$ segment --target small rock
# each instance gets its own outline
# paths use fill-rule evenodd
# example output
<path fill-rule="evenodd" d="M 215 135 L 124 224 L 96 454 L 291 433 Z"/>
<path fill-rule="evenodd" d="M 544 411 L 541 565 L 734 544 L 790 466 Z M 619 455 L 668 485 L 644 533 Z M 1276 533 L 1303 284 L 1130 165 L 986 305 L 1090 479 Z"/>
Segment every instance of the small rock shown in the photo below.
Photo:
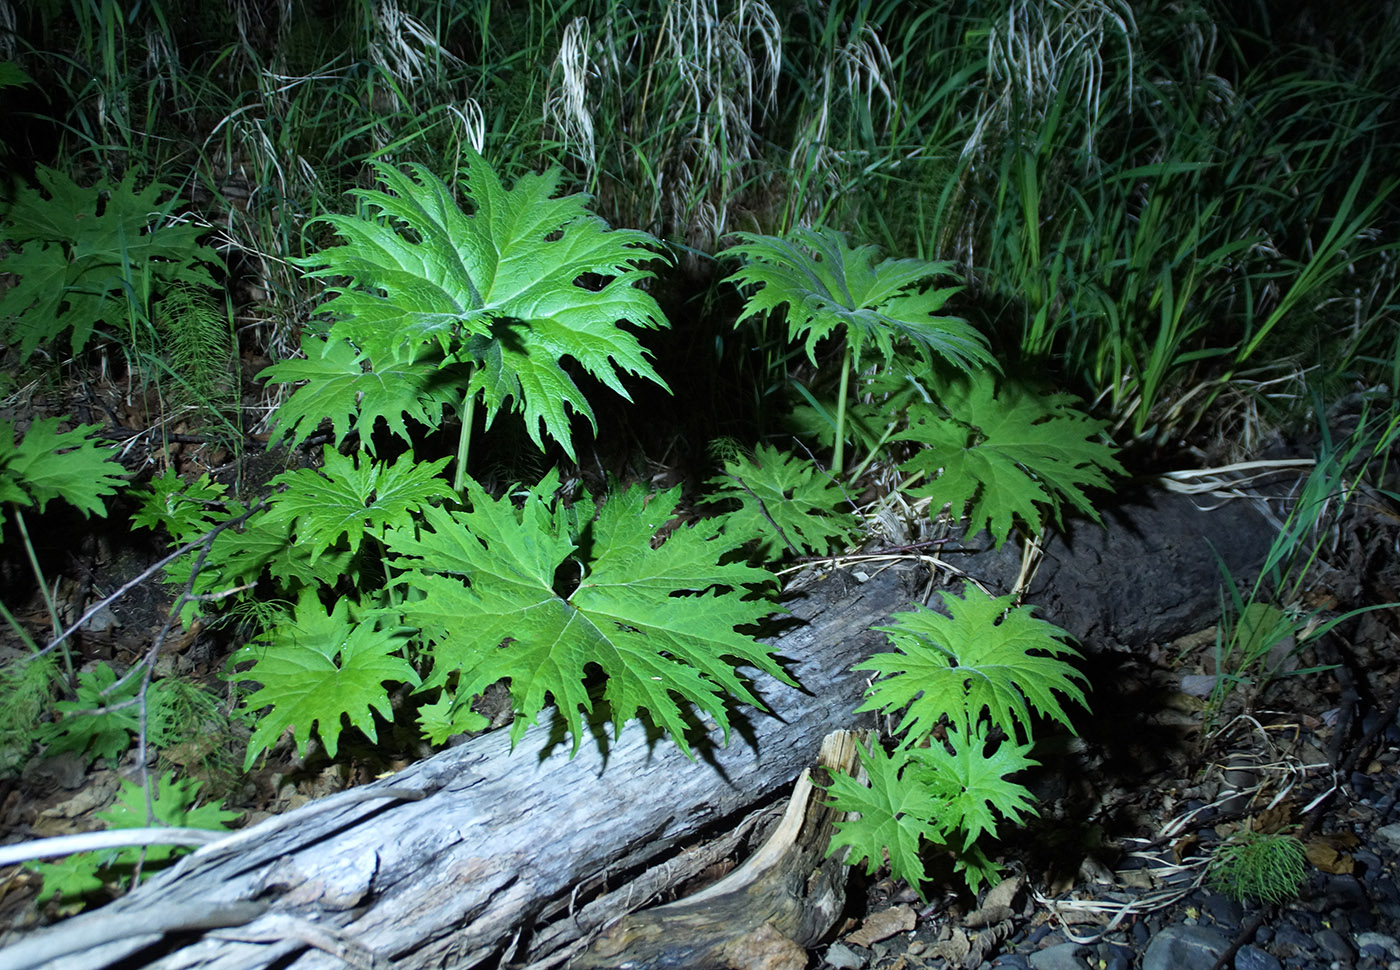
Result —
<path fill-rule="evenodd" d="M 1352 850 L 1353 861 L 1360 871 L 1367 875 L 1381 870 L 1382 862 L 1376 854 L 1365 847 L 1359 847 Z"/>
<path fill-rule="evenodd" d="M 1355 953 L 1352 948 L 1341 935 L 1333 929 L 1324 928 L 1314 934 L 1318 943 L 1329 956 L 1345 965 L 1350 965 L 1355 959 Z"/>
<path fill-rule="evenodd" d="M 1247 945 L 1240 948 L 1236 955 L 1234 964 L 1235 970 L 1282 970 L 1282 965 L 1275 957 L 1253 945 Z"/>
<path fill-rule="evenodd" d="M 1243 911 L 1240 903 L 1222 894 L 1212 893 L 1206 895 L 1202 903 L 1203 907 L 1216 924 L 1232 932 L 1238 931 L 1243 917 Z"/>
<path fill-rule="evenodd" d="M 1393 847 L 1400 849 L 1400 823 L 1392 823 L 1377 829 L 1375 835 L 1391 843 Z"/>
<path fill-rule="evenodd" d="M 1275 928 L 1274 943 L 1275 953 L 1280 948 L 1287 948 L 1281 955 L 1287 957 L 1295 956 L 1298 952 L 1305 952 L 1316 948 L 1315 940 L 1288 923 L 1280 923 Z"/>
<path fill-rule="evenodd" d="M 1354 875 L 1348 874 L 1328 876 L 1325 886 L 1325 892 L 1320 909 L 1324 912 L 1340 910 L 1350 912 L 1367 912 L 1371 907 L 1371 900 L 1364 886 Z"/>
<path fill-rule="evenodd" d="M 1378 952 L 1368 954 L 1383 959 L 1395 959 L 1400 958 L 1400 940 L 1393 936 L 1375 932 L 1364 932 L 1356 934 L 1355 939 L 1358 949 L 1364 951 L 1369 947 Z"/>
<path fill-rule="evenodd" d="M 831 945 L 827 950 L 824 957 L 826 964 L 839 970 L 858 970 L 865 965 L 865 960 L 860 957 L 848 946 L 839 942 Z"/>
<path fill-rule="evenodd" d="M 1202 698 L 1210 696 L 1216 687 L 1217 677 L 1213 675 L 1186 674 L 1181 677 L 1180 686 L 1181 693 L 1189 696 Z"/>
<path fill-rule="evenodd" d="M 1152 938 L 1148 945 L 1142 964 L 1142 970 L 1180 970 L 1186 968 L 1212 966 L 1229 945 L 1231 940 L 1217 930 L 1199 926 L 1174 925 L 1166 928 Z"/>
<path fill-rule="evenodd" d="M 1028 960 L 1031 970 L 1088 970 L 1089 964 L 1078 954 L 1086 948 L 1072 942 L 1066 942 L 1047 947 L 1030 954 Z"/>
<path fill-rule="evenodd" d="M 1098 960 L 1097 965 L 1102 970 L 1129 970 L 1134 960 L 1134 951 L 1126 946 L 1108 943 L 1101 943 L 1097 949 Z"/>
<path fill-rule="evenodd" d="M 1029 970 L 1029 965 L 1025 957 L 1019 954 L 1002 954 L 992 961 L 992 968 L 1008 968 L 1008 970 Z"/>

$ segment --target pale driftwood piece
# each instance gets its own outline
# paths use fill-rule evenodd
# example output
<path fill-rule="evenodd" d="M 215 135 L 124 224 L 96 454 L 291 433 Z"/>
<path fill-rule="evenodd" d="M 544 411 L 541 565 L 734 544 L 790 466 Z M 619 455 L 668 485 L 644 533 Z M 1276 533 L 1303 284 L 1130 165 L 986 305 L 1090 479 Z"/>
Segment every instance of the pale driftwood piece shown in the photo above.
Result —
<path fill-rule="evenodd" d="M 807 964 L 806 949 L 818 943 L 833 926 L 844 906 L 847 870 L 843 852 L 828 856 L 827 848 L 842 813 L 834 811 L 820 794 L 832 773 L 858 774 L 857 733 L 843 730 L 827 736 L 818 755 L 816 785 L 811 768 L 800 775 L 783 817 L 760 850 L 735 871 L 713 885 L 682 900 L 628 915 L 615 923 L 569 965 L 580 970 L 603 970 L 625 967 L 629 970 L 658 970 L 681 966 L 696 970 L 802 970 Z"/>
<path fill-rule="evenodd" d="M 860 585 L 839 573 L 788 605 L 800 624 L 773 642 L 804 689 L 792 689 L 758 674 L 754 684 L 774 714 L 735 712 L 730 746 L 719 748 L 716 730 L 690 763 L 670 741 L 651 739 L 634 723 L 608 750 L 587 741 L 571 761 L 567 744 L 544 726 L 530 730 L 513 754 L 504 733 L 488 735 L 410 767 L 392 778 L 315 802 L 199 850 L 131 894 L 91 914 L 75 917 L 51 929 L 78 947 L 87 933 L 117 921 L 133 937 L 42 964 L 48 970 L 94 970 L 124 959 L 123 967 L 258 970 L 301 950 L 291 968 L 344 968 L 347 963 L 299 939 L 254 943 L 205 936 L 183 946 L 146 931 L 151 915 L 173 905 L 221 906 L 256 899 L 270 901 L 268 912 L 228 935 L 267 940 L 291 917 L 314 921 L 403 970 L 420 967 L 497 965 L 504 953 L 527 956 L 515 943 L 544 905 L 601 874 L 646 865 L 714 822 L 731 817 L 789 783 L 814 760 L 825 735 L 858 722 L 851 712 L 863 694 L 867 675 L 848 670 L 886 642 L 866 629 L 908 605 L 914 593 L 902 571 L 891 569 Z"/>

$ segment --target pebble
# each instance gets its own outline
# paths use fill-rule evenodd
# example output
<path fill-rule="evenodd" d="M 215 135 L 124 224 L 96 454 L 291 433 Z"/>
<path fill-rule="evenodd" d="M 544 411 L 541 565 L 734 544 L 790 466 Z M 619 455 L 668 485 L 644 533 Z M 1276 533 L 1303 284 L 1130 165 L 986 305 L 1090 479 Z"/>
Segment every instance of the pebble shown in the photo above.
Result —
<path fill-rule="evenodd" d="M 1089 970 L 1089 963 L 1079 954 L 1087 948 L 1072 942 L 1066 942 L 1053 945 L 1037 951 L 1029 955 L 1028 960 L 1031 970 Z"/>
<path fill-rule="evenodd" d="M 1202 902 L 1202 907 L 1219 926 L 1229 932 L 1237 932 L 1242 924 L 1243 912 L 1242 905 L 1237 901 L 1219 893 L 1208 893 Z"/>
<path fill-rule="evenodd" d="M 1319 900 L 1317 910 L 1323 912 L 1338 910 L 1350 913 L 1370 911 L 1371 900 L 1365 888 L 1354 875 L 1346 874 L 1330 876 L 1326 881 L 1324 891 Z"/>
<path fill-rule="evenodd" d="M 1101 943 L 1097 948 L 1097 966 L 1105 970 L 1129 970 L 1133 963 L 1135 954 L 1133 950 L 1126 946 L 1107 943 Z"/>
<path fill-rule="evenodd" d="M 1247 945 L 1240 948 L 1236 955 L 1234 963 L 1234 970 L 1282 970 L 1282 965 L 1279 960 L 1267 952 L 1253 945 Z"/>
<path fill-rule="evenodd" d="M 1274 952 L 1286 958 L 1294 956 L 1301 951 L 1307 951 L 1315 948 L 1314 940 L 1290 923 L 1283 922 L 1275 926 L 1273 942 Z"/>
<path fill-rule="evenodd" d="M 1229 945 L 1231 940 L 1218 930 L 1200 926 L 1173 925 L 1154 936 L 1149 943 L 1143 961 L 1142 970 L 1179 970 L 1183 968 L 1212 966 Z"/>
<path fill-rule="evenodd" d="M 1400 849 L 1400 823 L 1392 823 L 1381 827 L 1374 832 L 1376 836 L 1387 841 L 1396 849 Z"/>
<path fill-rule="evenodd" d="M 1330 928 L 1325 928 L 1314 933 L 1314 938 L 1326 953 L 1333 959 L 1348 966 L 1352 964 L 1356 957 L 1355 951 L 1338 932 Z"/>
<path fill-rule="evenodd" d="M 825 965 L 842 970 L 856 970 L 866 965 L 866 959 L 860 956 L 850 947 L 843 943 L 837 942 L 828 947 L 825 956 Z"/>
<path fill-rule="evenodd" d="M 1381 959 L 1400 959 L 1400 942 L 1396 937 L 1376 932 L 1364 932 L 1356 935 L 1355 940 L 1359 950 L 1365 951 L 1369 948 L 1377 952 L 1366 954 Z"/>

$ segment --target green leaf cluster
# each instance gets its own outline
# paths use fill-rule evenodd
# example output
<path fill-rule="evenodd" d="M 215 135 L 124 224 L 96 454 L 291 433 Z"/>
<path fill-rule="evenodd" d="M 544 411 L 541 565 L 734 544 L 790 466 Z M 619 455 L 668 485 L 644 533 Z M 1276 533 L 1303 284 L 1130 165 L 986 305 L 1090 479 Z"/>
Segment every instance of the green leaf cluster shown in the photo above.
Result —
<path fill-rule="evenodd" d="M 1038 395 L 1023 386 L 1007 383 L 998 388 L 994 376 L 984 371 L 955 377 L 940 383 L 934 403 L 910 408 L 908 428 L 893 438 L 924 446 L 900 466 L 902 471 L 923 476 L 927 483 L 909 489 L 911 494 L 931 498 L 934 514 L 946 506 L 959 518 L 966 512 L 969 535 L 985 528 L 999 547 L 1018 520 L 1036 534 L 1044 527 L 1043 507 L 1058 521 L 1065 502 L 1098 521 L 1098 516 L 1084 489 L 1110 487 L 1109 473 L 1125 474 L 1111 447 L 1099 439 L 1106 425 L 1073 409 L 1073 398 L 1063 394 Z"/>
<path fill-rule="evenodd" d="M 786 678 L 765 647 L 735 628 L 755 623 L 774 607 L 748 591 L 771 584 L 769 573 L 729 558 L 748 538 L 723 535 L 714 521 L 667 530 L 679 491 L 652 493 L 637 487 L 613 493 L 599 508 L 586 496 L 566 505 L 555 473 L 512 496 L 494 498 L 469 479 L 466 504 L 433 504 L 452 493 L 438 474 L 446 460 L 422 464 L 407 453 L 391 464 L 344 457 L 328 449 L 322 469 L 304 469 L 278 477 L 282 487 L 240 534 L 228 529 L 213 540 L 209 569 L 197 576 L 196 589 L 236 580 L 255 582 L 264 570 L 298 602 L 291 616 L 275 624 L 265 640 L 241 649 L 233 662 L 252 665 L 235 676 L 260 685 L 243 703 L 249 711 L 264 710 L 248 746 L 247 765 L 289 729 L 303 755 L 314 732 L 333 758 L 346 723 L 376 739 L 378 719 L 393 720 L 390 690 L 398 684 L 441 692 L 420 710 L 419 723 L 432 742 L 484 726 L 470 704 L 492 684 L 505 678 L 514 704 L 516 740 L 548 704 L 556 706 L 577 747 L 599 695 L 616 727 L 644 713 L 688 752 L 692 705 L 727 731 L 730 701 L 760 705 L 734 667 L 743 664 Z M 326 588 L 369 574 L 385 576 L 385 588 L 340 592 L 329 611 L 320 601 Z M 178 501 L 150 511 L 149 518 L 200 526 Z M 224 539 L 241 551 L 222 552 Z"/>
<path fill-rule="evenodd" d="M 665 386 L 634 335 L 618 326 L 620 321 L 647 329 L 666 325 L 656 301 L 637 285 L 653 275 L 637 267 L 655 258 L 653 236 L 635 230 L 612 230 L 588 209 L 581 193 L 555 197 L 561 171 L 524 175 L 508 190 L 486 161 L 467 148 L 461 183 L 471 212 L 458 208 L 450 188 L 423 166 L 375 168 L 386 190 L 356 190 L 361 212 L 323 217 L 343 243 L 298 261 L 312 277 L 332 282 L 324 312 L 333 319 L 324 341 L 309 341 L 306 359 L 275 364 L 261 375 L 277 382 L 307 381 L 278 412 L 278 432 L 296 442 L 308 437 L 323 416 L 331 416 L 337 445 L 351 429 L 372 449 L 368 433 L 381 417 L 390 431 L 406 439 L 403 414 L 436 427 L 444 405 L 454 405 L 468 424 L 471 402 L 481 398 L 487 424 L 506 406 L 523 413 L 529 437 L 542 448 L 542 432 L 574 456 L 569 415 L 581 414 L 597 429 L 592 408 L 563 364 L 567 359 L 627 399 L 620 374 L 632 374 Z"/>
<path fill-rule="evenodd" d="M 700 501 L 738 506 L 722 514 L 721 523 L 725 532 L 754 543 L 755 554 L 763 561 L 774 561 L 786 555 L 825 554 L 831 546 L 847 543 L 855 531 L 855 518 L 850 512 L 836 509 L 851 505 L 837 484 L 809 461 L 802 461 L 771 446 L 760 444 L 753 458 L 740 455 L 724 462 L 724 473 L 709 480 L 713 490 Z"/>
<path fill-rule="evenodd" d="M 84 348 L 99 325 L 126 326 L 133 305 L 143 311 L 150 294 L 180 284 L 212 288 L 215 282 L 207 267 L 219 264 L 216 252 L 198 241 L 205 229 L 193 224 L 164 222 L 179 197 L 174 187 L 155 181 L 138 190 L 133 168 L 115 185 L 105 179 L 86 189 L 60 171 L 40 166 L 35 175 L 48 198 L 33 188 L 20 188 L 0 223 L 0 239 L 17 247 L 4 261 L 4 271 L 19 275 L 19 283 L 0 296 L 0 342 L 19 344 L 21 356 L 27 358 L 39 344 L 53 341 L 67 331 L 75 354 Z"/>
<path fill-rule="evenodd" d="M 1011 597 L 991 597 L 970 586 L 965 597 L 941 594 L 947 615 L 921 608 L 895 615 L 893 625 L 881 628 L 898 652 L 876 654 L 854 668 L 879 674 L 858 711 L 899 712 L 896 746 L 889 752 L 874 744 L 860 753 L 871 783 L 868 788 L 845 775 L 834 777 L 830 790 L 834 807 L 860 816 L 839 824 L 829 852 L 849 846 L 851 864 L 865 860 L 871 872 L 888 850 L 892 870 L 917 888 L 928 878 L 919 851 L 924 842 L 948 848 L 973 892 L 997 871 L 978 846 L 980 839 L 995 838 L 1000 819 L 1018 823 L 1036 812 L 1030 792 L 1012 778 L 1033 765 L 1029 738 L 1034 717 L 1040 716 L 1070 727 L 1063 701 L 1084 705 L 1083 679 L 1069 661 L 1077 657 L 1063 630 L 1033 616 L 1030 608 L 1013 606 Z"/>
<path fill-rule="evenodd" d="M 111 450 L 100 446 L 90 437 L 99 429 L 99 425 L 81 425 L 68 431 L 58 432 L 59 418 L 37 418 L 20 441 L 16 441 L 13 427 L 8 421 L 0 420 L 0 524 L 4 523 L 3 506 L 34 507 L 42 513 L 50 500 L 61 498 L 87 515 L 106 516 L 105 497 L 113 495 L 124 481 L 124 470 Z"/>
<path fill-rule="evenodd" d="M 151 807 L 155 823 L 148 821 L 146 793 L 141 786 L 124 780 L 116 804 L 96 816 L 110 829 L 144 828 L 151 825 L 183 828 L 224 829 L 241 814 L 214 803 L 198 804 L 200 782 L 190 779 L 175 780 L 171 771 L 152 779 Z M 73 854 L 55 862 L 26 862 L 25 867 L 40 874 L 44 882 L 37 903 L 54 898 L 70 905 L 113 882 L 125 879 L 140 861 L 144 870 L 158 869 L 176 854 L 187 850 L 181 847 L 153 845 Z"/>
<path fill-rule="evenodd" d="M 474 405 L 481 403 L 488 426 L 503 409 L 520 412 L 537 447 L 548 437 L 573 457 L 572 416 L 595 417 L 570 371 L 577 367 L 624 396 L 627 374 L 665 386 L 630 329 L 665 326 L 658 304 L 642 287 L 655 240 L 643 233 L 610 230 L 577 195 L 556 196 L 560 172 L 524 176 L 507 189 L 483 159 L 468 152 L 460 194 L 422 167 L 376 169 L 383 189 L 357 190 L 358 213 L 324 217 L 339 243 L 299 262 L 328 287 L 327 326 L 303 340 L 306 358 L 273 364 L 262 376 L 297 386 L 275 415 L 277 435 L 301 443 L 326 419 L 337 446 L 324 448 L 321 465 L 280 474 L 263 502 L 244 506 L 207 478 L 183 484 L 170 473 L 152 482 L 134 524 L 167 530 L 178 543 L 208 542 L 171 565 L 169 577 L 206 599 L 260 586 L 296 604 L 234 657 L 232 679 L 253 682 L 243 709 L 260 713 L 248 745 L 245 768 L 287 733 L 303 755 L 314 738 L 335 758 L 352 728 L 376 742 L 382 725 L 416 703 L 420 728 L 434 744 L 484 723 L 472 706 L 495 683 L 509 685 L 515 742 L 552 704 L 576 752 L 587 729 L 643 718 L 686 752 L 711 723 L 728 735 L 733 702 L 763 707 L 740 669 L 751 668 L 790 682 L 768 648 L 746 632 L 772 611 L 770 574 L 749 561 L 827 550 L 849 540 L 857 525 L 838 478 L 847 398 L 872 397 L 862 416 L 875 448 L 892 438 L 922 445 L 904 471 L 924 474 L 929 495 L 1005 539 L 1016 520 L 1036 529 L 1064 503 L 1091 512 L 1086 493 L 1119 467 L 1095 437 L 1102 427 L 1070 410 L 1066 399 L 996 389 L 987 342 L 964 321 L 941 314 L 955 288 L 929 286 L 950 267 L 925 261 L 884 259 L 828 230 L 799 230 L 787 239 L 747 235 L 730 252 L 745 261 L 731 279 L 752 289 L 743 317 L 784 309 L 790 334 L 815 362 L 823 338 L 844 339 L 834 476 L 767 445 L 727 461 L 703 501 L 729 506 L 720 516 L 678 525 L 679 488 L 656 492 L 637 486 L 567 501 L 557 473 L 495 496 L 463 473 Z M 922 883 L 921 846 L 945 846 L 974 888 L 995 871 L 981 848 L 1002 823 L 1035 813 L 1029 792 L 1011 779 L 1030 764 L 1032 718 L 1067 722 L 1064 705 L 1085 699 L 1063 632 L 1018 607 L 976 593 L 945 599 L 949 616 L 916 609 L 885 629 L 896 649 L 861 666 L 880 673 L 861 710 L 901 711 L 896 746 L 862 751 L 871 787 L 836 778 L 832 802 L 861 816 L 842 825 L 832 845 L 873 866 L 888 849 L 897 874 Z M 134 731 L 135 709 L 112 709 L 132 693 L 104 666 L 82 676 L 70 716 L 48 728 L 50 745 L 94 757 L 119 755 Z M 381 430 L 412 444 L 416 425 L 435 429 L 452 410 L 463 422 L 455 484 L 442 478 L 449 459 L 376 458 L 374 435 Z M 74 504 L 100 507 L 102 477 L 85 465 Z M 852 394 L 847 381 L 872 354 L 885 366 Z M 154 729 L 165 722 L 159 680 L 149 695 Z"/>

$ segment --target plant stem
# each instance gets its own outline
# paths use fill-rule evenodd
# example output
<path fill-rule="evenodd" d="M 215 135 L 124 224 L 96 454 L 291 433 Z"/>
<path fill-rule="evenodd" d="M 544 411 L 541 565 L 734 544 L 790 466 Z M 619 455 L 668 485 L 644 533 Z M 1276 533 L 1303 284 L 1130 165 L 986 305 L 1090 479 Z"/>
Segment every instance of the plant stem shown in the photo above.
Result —
<path fill-rule="evenodd" d="M 840 386 L 838 394 L 834 453 L 831 474 L 838 479 L 842 475 L 844 456 L 844 423 L 851 365 L 852 350 L 848 339 L 843 356 Z"/>
<path fill-rule="evenodd" d="M 62 635 L 63 626 L 58 616 L 54 599 L 49 590 L 30 537 L 23 513 L 17 505 L 11 504 L 11 509 L 22 538 L 25 549 L 47 609 L 56 639 Z M 73 676 L 71 657 L 65 641 L 63 648 L 65 665 L 70 682 Z"/>
<path fill-rule="evenodd" d="M 453 483 L 453 490 L 460 494 L 465 482 L 471 434 L 477 395 L 470 390 L 471 378 L 474 374 L 474 365 L 469 368 L 466 380 L 468 388 L 462 408 L 462 424 L 459 439 Z"/>
<path fill-rule="evenodd" d="M 11 628 L 32 653 L 38 653 L 40 649 L 28 632 L 15 618 L 4 604 L 0 601 L 0 614 Z"/>

